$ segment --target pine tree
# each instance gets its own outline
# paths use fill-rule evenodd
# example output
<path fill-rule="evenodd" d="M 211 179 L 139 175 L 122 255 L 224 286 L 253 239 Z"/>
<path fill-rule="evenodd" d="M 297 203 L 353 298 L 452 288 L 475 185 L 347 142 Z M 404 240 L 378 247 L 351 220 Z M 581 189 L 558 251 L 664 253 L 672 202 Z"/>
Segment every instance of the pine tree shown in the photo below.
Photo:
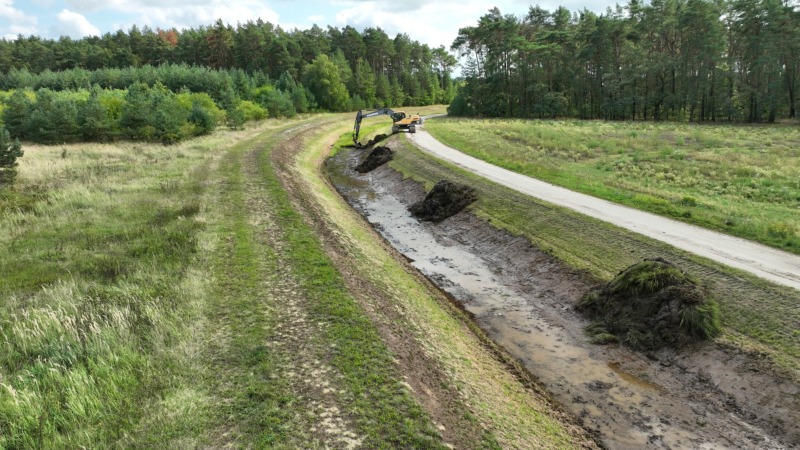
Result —
<path fill-rule="evenodd" d="M 16 168 L 18 164 L 17 158 L 22 157 L 24 153 L 21 145 L 18 139 L 12 140 L 8 131 L 4 127 L 0 127 L 0 187 L 4 184 L 10 184 L 15 178 L 17 173 Z"/>

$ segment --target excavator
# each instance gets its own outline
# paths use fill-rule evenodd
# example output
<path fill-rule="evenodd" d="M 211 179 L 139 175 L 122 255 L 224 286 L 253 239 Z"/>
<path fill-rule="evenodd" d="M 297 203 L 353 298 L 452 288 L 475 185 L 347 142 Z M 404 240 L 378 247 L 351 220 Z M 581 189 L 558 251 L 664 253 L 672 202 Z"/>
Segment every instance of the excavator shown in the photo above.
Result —
<path fill-rule="evenodd" d="M 408 115 L 403 111 L 396 112 L 389 108 L 381 108 L 383 109 L 361 111 L 363 110 L 359 110 L 356 116 L 353 134 L 353 140 L 356 147 L 360 147 L 358 140 L 360 129 L 362 119 L 382 115 L 389 115 L 392 119 L 392 134 L 398 133 L 401 130 L 407 130 L 411 133 L 416 133 L 416 126 L 422 124 L 423 120 L 419 114 L 412 115 Z"/>

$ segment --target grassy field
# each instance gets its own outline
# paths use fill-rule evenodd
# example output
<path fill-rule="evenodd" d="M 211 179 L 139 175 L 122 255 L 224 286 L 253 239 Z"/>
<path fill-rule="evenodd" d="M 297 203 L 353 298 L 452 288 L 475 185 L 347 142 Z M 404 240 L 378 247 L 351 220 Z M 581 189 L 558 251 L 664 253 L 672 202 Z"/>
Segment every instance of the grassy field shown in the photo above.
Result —
<path fill-rule="evenodd" d="M 272 122 L 244 132 L 223 132 L 174 147 L 120 143 L 116 145 L 27 146 L 15 188 L 0 190 L 0 280 L 0 424 L 0 448 L 159 447 L 233 446 L 267 448 L 324 447 L 332 442 L 325 430 L 312 431 L 322 420 L 312 404 L 314 385 L 303 388 L 287 371 L 303 372 L 297 354 L 316 362 L 322 349 L 338 348 L 330 373 L 334 404 L 347 406 L 346 420 L 335 422 L 338 439 L 359 440 L 372 448 L 400 445 L 440 449 L 442 441 L 428 418 L 402 386 L 389 354 L 376 338 L 373 326 L 355 307 L 314 236 L 287 201 L 265 158 L 282 128 L 297 125 Z M 305 320 L 335 324 L 322 330 L 293 327 L 282 306 L 302 302 L 293 312 L 308 315 Z M 286 327 L 308 333 L 311 343 L 301 349 L 282 346 Z M 279 249 L 267 234 L 281 236 Z M 253 149 L 267 149 L 256 159 Z"/>
<path fill-rule="evenodd" d="M 315 116 L 286 121 L 269 121 L 244 131 L 222 131 L 172 147 L 133 143 L 26 146 L 16 185 L 0 190 L 0 377 L 0 448 L 349 448 L 446 448 L 440 430 L 398 369 L 397 356 L 385 345 L 373 319 L 324 250 L 317 231 L 308 222 L 309 212 L 291 201 L 279 178 L 273 151 L 284 148 L 317 158 L 352 124 L 349 116 Z M 394 260 L 325 184 L 315 165 L 304 165 L 312 181 L 301 191 L 329 202 L 333 215 L 345 221 L 339 235 L 359 244 L 347 264 L 379 278 L 379 289 L 391 292 L 397 308 L 408 308 L 408 321 L 396 321 L 402 334 L 425 328 L 443 345 L 415 344 L 412 354 L 438 355 L 454 373 L 433 381 L 449 395 L 447 400 L 462 422 L 465 448 L 495 448 L 508 442 L 520 447 L 577 447 L 585 435 L 560 423 L 562 417 L 521 383 L 464 322 Z M 375 273 L 376 261 L 387 271 Z"/>
<path fill-rule="evenodd" d="M 577 270 L 585 271 L 599 282 L 606 282 L 623 269 L 646 258 L 663 257 L 697 277 L 706 285 L 719 304 L 724 331 L 722 341 L 768 355 L 778 369 L 784 371 L 796 380 L 800 380 L 800 312 L 797 307 L 800 302 L 800 292 L 793 289 L 772 285 L 754 276 L 728 268 L 648 238 L 626 231 L 566 209 L 539 201 L 488 181 L 455 166 L 436 159 L 419 150 L 407 141 L 401 140 L 403 147 L 389 164 L 398 171 L 424 184 L 428 190 L 441 179 L 459 180 L 478 189 L 478 201 L 470 207 L 477 215 L 490 221 L 494 226 L 525 237 L 537 247 L 553 255 Z"/>
<path fill-rule="evenodd" d="M 708 125 L 582 121 L 541 121 L 440 118 L 426 122 L 426 129 L 443 142 L 474 156 L 505 168 L 588 194 L 749 239 L 800 254 L 800 126 L 754 126 Z"/>
<path fill-rule="evenodd" d="M 112 145 L 26 146 L 15 187 L 0 189 L 0 297 L 0 448 L 55 448 L 104 447 L 116 442 L 125 442 L 130 433 L 161 399 L 175 408 L 173 412 L 184 417 L 204 404 L 190 387 L 191 355 L 187 353 L 192 337 L 188 327 L 201 313 L 203 299 L 208 287 L 208 274 L 203 271 L 199 235 L 206 226 L 202 218 L 202 192 L 214 153 L 231 135 L 221 134 L 172 148 L 128 144 Z"/>

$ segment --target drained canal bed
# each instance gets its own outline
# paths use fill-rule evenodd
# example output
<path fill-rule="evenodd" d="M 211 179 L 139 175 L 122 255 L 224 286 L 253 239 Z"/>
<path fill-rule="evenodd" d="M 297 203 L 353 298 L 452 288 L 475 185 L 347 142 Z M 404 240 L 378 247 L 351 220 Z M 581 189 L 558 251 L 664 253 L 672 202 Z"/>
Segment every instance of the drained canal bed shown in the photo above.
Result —
<path fill-rule="evenodd" d="M 595 431 L 608 448 L 786 448 L 798 445 L 796 385 L 776 382 L 767 375 L 748 369 L 749 358 L 713 345 L 699 345 L 685 352 L 664 351 L 647 356 L 616 346 L 591 346 L 582 330 L 586 322 L 573 308 L 579 297 L 593 287 L 588 279 L 547 254 L 532 247 L 528 241 L 498 230 L 468 212 L 461 212 L 437 224 L 417 221 L 407 209 L 426 195 L 422 186 L 384 165 L 361 175 L 352 170 L 366 154 L 364 150 L 342 150 L 326 164 L 331 180 L 343 197 L 422 273 L 460 302 L 487 334 L 521 362 L 566 409 L 579 418 L 587 429 Z"/>

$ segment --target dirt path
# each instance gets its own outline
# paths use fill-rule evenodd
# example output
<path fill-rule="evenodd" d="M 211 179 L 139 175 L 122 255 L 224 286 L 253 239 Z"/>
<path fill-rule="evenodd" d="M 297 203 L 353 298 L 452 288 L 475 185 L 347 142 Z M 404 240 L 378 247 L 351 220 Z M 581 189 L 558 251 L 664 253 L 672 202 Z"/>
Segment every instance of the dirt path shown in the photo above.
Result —
<path fill-rule="evenodd" d="M 285 230 L 275 214 L 276 200 L 269 190 L 259 162 L 272 140 L 289 139 L 303 124 L 265 132 L 234 148 L 222 157 L 209 211 L 215 229 L 208 248 L 214 255 L 216 292 L 206 311 L 207 316 L 203 324 L 209 335 L 203 345 L 202 361 L 211 401 L 221 411 L 204 432 L 213 448 L 252 447 L 256 444 L 273 448 L 317 448 L 352 449 L 360 447 L 364 439 L 344 407 L 342 374 L 330 364 L 331 346 L 324 338 L 328 332 L 328 324 L 315 320 L 310 312 L 312 303 L 288 261 L 292 256 L 281 237 Z"/>
<path fill-rule="evenodd" d="M 278 225 L 272 213 L 275 209 L 264 186 L 263 174 L 259 169 L 259 161 L 262 157 L 263 145 L 253 149 L 244 156 L 243 169 L 246 204 L 250 216 L 249 221 L 257 241 L 275 251 L 276 263 L 268 284 L 263 287 L 268 305 L 275 321 L 275 333 L 270 341 L 265 344 L 271 351 L 284 356 L 278 372 L 289 384 L 304 414 L 294 419 L 307 426 L 307 441 L 298 444 L 328 448 L 354 449 L 360 447 L 364 438 L 358 434 L 352 420 L 346 412 L 341 397 L 345 390 L 341 382 L 342 375 L 330 363 L 330 344 L 320 337 L 325 336 L 329 324 L 314 320 L 309 311 L 311 307 L 302 287 L 290 269 L 291 265 Z M 309 125 L 301 125 L 283 133 L 283 140 L 292 139 Z"/>
<path fill-rule="evenodd" d="M 744 271 L 749 272 L 764 279 L 800 290 L 800 256 L 784 252 L 746 240 L 676 221 L 572 191 L 498 167 L 458 151 L 441 143 L 422 129 L 408 136 L 417 146 L 434 155 L 511 189 L 584 214 L 667 243 L 676 247 Z"/>

